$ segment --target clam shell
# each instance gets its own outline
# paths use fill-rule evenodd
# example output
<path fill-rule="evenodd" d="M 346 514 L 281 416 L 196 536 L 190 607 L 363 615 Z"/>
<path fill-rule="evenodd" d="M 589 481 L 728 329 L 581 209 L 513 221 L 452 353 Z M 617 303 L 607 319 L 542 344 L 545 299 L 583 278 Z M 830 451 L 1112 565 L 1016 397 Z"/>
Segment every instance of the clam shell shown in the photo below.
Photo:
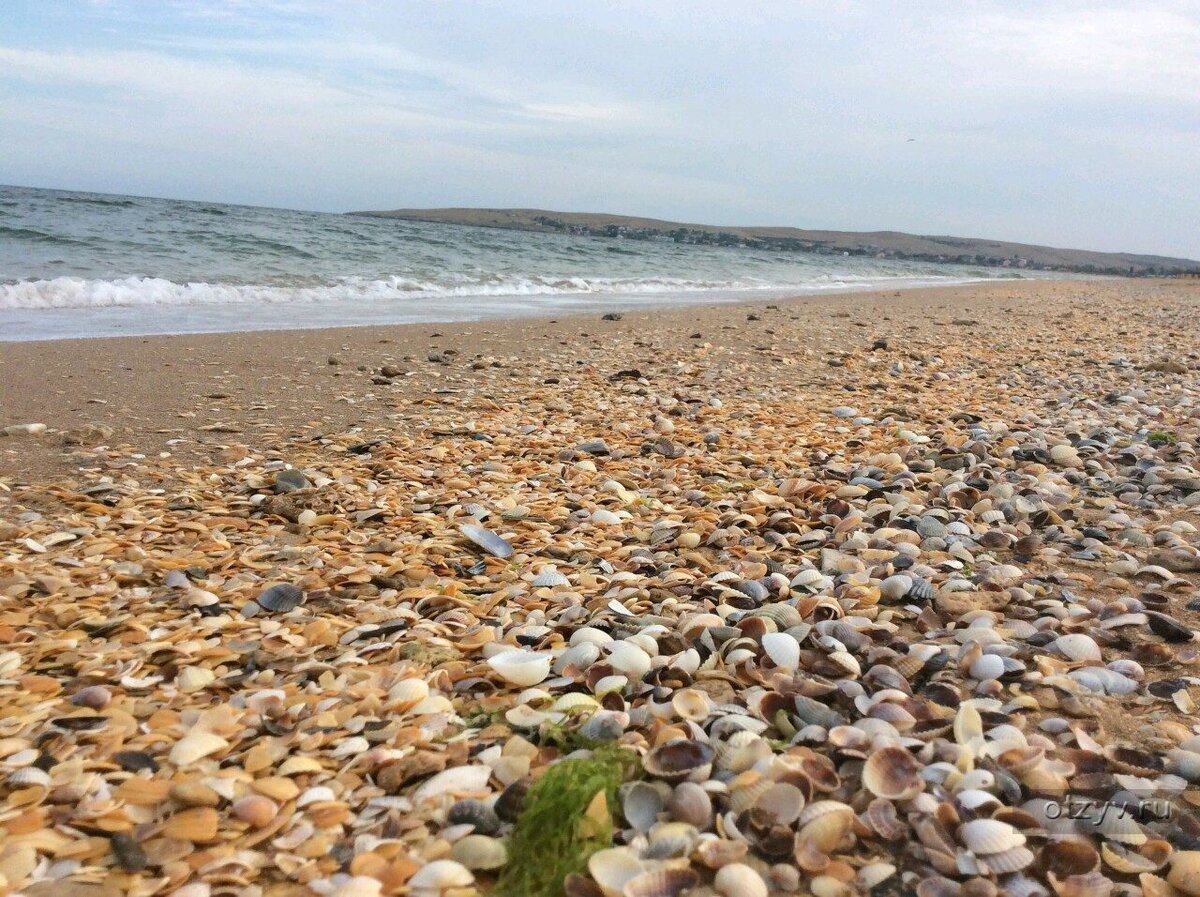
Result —
<path fill-rule="evenodd" d="M 436 894 L 452 888 L 464 888 L 473 884 L 475 880 L 471 871 L 461 864 L 453 860 L 436 860 L 427 864 L 417 871 L 407 882 L 408 888 L 413 891 L 430 891 Z"/>
<path fill-rule="evenodd" d="M 643 759 L 643 767 L 649 775 L 668 782 L 699 781 L 706 779 L 711 771 L 715 752 L 711 746 L 705 743 L 687 739 L 672 739 L 651 750 Z"/>
<path fill-rule="evenodd" d="M 664 810 L 664 800 L 662 789 L 649 782 L 635 782 L 623 789 L 621 801 L 623 815 L 628 823 L 639 832 L 647 832 L 658 822 L 658 814 Z"/>
<path fill-rule="evenodd" d="M 754 869 L 747 865 L 739 863 L 731 863 L 720 867 L 714 879 L 714 889 L 723 897 L 768 897 L 769 890 L 765 881 Z"/>
<path fill-rule="evenodd" d="M 1081 633 L 1070 633 L 1059 636 L 1052 644 L 1055 649 L 1064 656 L 1073 661 L 1090 662 L 1100 662 L 1102 658 L 1101 650 L 1095 641 L 1090 637 Z"/>
<path fill-rule="evenodd" d="M 675 787 L 666 807 L 672 819 L 690 824 L 701 830 L 705 830 L 712 824 L 713 810 L 712 800 L 708 792 L 699 784 L 685 781 Z"/>
<path fill-rule="evenodd" d="M 509 558 L 513 553 L 513 546 L 503 538 L 487 528 L 471 524 L 463 524 L 457 528 L 467 539 L 488 553 L 500 558 Z"/>
<path fill-rule="evenodd" d="M 470 834 L 456 841 L 451 848 L 450 858 L 469 870 L 476 871 L 493 870 L 503 867 L 508 861 L 507 849 L 503 841 L 480 834 Z"/>

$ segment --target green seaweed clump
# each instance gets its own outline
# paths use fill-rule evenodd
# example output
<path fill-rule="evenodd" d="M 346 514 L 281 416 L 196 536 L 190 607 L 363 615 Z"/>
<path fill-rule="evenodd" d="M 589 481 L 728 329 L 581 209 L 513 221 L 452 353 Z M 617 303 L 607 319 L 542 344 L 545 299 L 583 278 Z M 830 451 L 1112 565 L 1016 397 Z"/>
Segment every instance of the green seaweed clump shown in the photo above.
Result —
<path fill-rule="evenodd" d="M 509 844 L 509 859 L 494 891 L 496 897 L 561 897 L 565 878 L 572 873 L 585 871 L 588 858 L 598 850 L 611 846 L 613 831 L 612 808 L 615 804 L 617 789 L 625 775 L 624 751 L 613 747 L 596 750 L 592 757 L 566 759 L 552 766 L 529 790 Z"/>
<path fill-rule="evenodd" d="M 1148 441 L 1151 446 L 1174 445 L 1177 441 L 1176 437 L 1170 432 L 1161 430 L 1157 430 L 1148 433 Z"/>

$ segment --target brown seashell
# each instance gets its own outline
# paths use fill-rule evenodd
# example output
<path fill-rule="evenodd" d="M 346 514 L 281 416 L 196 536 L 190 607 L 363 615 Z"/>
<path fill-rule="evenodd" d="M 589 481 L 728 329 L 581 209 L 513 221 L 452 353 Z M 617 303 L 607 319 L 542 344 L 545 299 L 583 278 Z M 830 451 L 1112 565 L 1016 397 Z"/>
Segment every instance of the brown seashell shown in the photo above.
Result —
<path fill-rule="evenodd" d="M 740 840 L 734 840 L 712 839 L 701 840 L 691 855 L 703 865 L 711 869 L 718 869 L 725 865 L 738 862 L 744 858 L 749 849 L 748 843 Z"/>
<path fill-rule="evenodd" d="M 232 811 L 235 816 L 255 828 L 264 828 L 274 820 L 279 810 L 274 801 L 262 795 L 249 795 L 234 802 L 232 806 Z"/>
<path fill-rule="evenodd" d="M 1048 843 L 1042 848 L 1039 858 L 1041 864 L 1048 873 L 1053 873 L 1061 878 L 1083 875 L 1094 871 L 1100 867 L 1100 855 L 1090 843 L 1080 838 L 1056 838 Z"/>
<path fill-rule="evenodd" d="M 907 826 L 899 817 L 893 803 L 882 798 L 877 798 L 871 801 L 863 815 L 866 825 L 884 839 L 890 841 L 896 841 L 906 836 L 908 831 Z"/>
<path fill-rule="evenodd" d="M 175 814 L 168 818 L 163 827 L 163 833 L 166 837 L 195 842 L 204 842 L 216 839 L 220 819 L 217 811 L 211 807 L 196 807 Z"/>
<path fill-rule="evenodd" d="M 670 740 L 651 750 L 643 759 L 643 767 L 649 775 L 670 782 L 680 782 L 685 780 L 698 781 L 706 779 L 711 771 L 715 752 L 711 745 L 693 740 L 680 738 Z"/>
<path fill-rule="evenodd" d="M 876 797 L 894 801 L 908 800 L 920 793 L 924 786 L 924 781 L 921 777 L 922 766 L 910 752 L 898 746 L 887 746 L 877 750 L 868 757 L 862 769 L 862 783 Z"/>
<path fill-rule="evenodd" d="M 667 868 L 643 873 L 626 882 L 622 892 L 623 897 L 678 897 L 699 883 L 699 875 L 693 870 L 686 868 Z"/>

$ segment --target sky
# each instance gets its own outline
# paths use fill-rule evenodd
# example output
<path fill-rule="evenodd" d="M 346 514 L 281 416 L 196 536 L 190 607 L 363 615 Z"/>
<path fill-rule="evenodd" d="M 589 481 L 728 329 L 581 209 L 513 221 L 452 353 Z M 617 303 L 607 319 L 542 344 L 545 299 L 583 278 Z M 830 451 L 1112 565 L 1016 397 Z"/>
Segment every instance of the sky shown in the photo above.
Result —
<path fill-rule="evenodd" d="M 1123 3 L 1007 0 L 792 2 L 532 0 L 413 2 L 402 0 L 1 0 L 0 5 L 0 183 L 334 211 L 429 206 L 525 207 L 634 214 L 693 222 L 948 234 L 1200 258 L 1200 1 L 1144 0 Z"/>

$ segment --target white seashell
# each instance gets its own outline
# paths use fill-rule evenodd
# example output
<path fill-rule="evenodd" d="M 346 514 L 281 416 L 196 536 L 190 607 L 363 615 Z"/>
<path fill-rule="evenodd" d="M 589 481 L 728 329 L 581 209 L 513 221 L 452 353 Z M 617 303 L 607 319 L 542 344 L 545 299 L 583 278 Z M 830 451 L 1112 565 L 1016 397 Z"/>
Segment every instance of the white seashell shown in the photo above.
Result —
<path fill-rule="evenodd" d="M 879 586 L 881 598 L 892 600 L 899 600 L 905 597 L 913 586 L 913 579 L 905 574 L 895 574 L 884 579 Z"/>
<path fill-rule="evenodd" d="M 169 754 L 169 759 L 172 764 L 182 767 L 187 766 L 197 761 L 220 751 L 229 746 L 227 740 L 210 732 L 200 731 L 192 731 L 173 746 Z"/>
<path fill-rule="evenodd" d="M 569 579 L 564 575 L 558 572 L 553 565 L 549 565 L 542 569 L 538 575 L 533 581 L 532 585 L 536 588 L 545 588 L 568 587 L 571 585 Z"/>
<path fill-rule="evenodd" d="M 731 863 L 721 867 L 718 871 L 714 880 L 714 886 L 717 892 L 725 897 L 768 897 L 768 886 L 761 876 L 751 867 L 741 863 Z"/>
<path fill-rule="evenodd" d="M 981 856 L 1000 853 L 1025 845 L 1026 837 L 1009 824 L 998 820 L 984 818 L 970 821 L 960 826 L 958 835 L 961 841 L 971 852 Z"/>
<path fill-rule="evenodd" d="M 611 635 L 593 627 L 582 627 L 573 633 L 570 639 L 569 643 L 572 647 L 585 642 L 592 643 L 601 646 L 608 644 L 614 641 Z"/>
<path fill-rule="evenodd" d="M 648 653 L 637 645 L 626 641 L 621 641 L 611 644 L 608 662 L 615 671 L 624 675 L 633 681 L 641 680 L 651 668 L 651 658 Z"/>
<path fill-rule="evenodd" d="M 410 893 L 428 892 L 436 895 L 453 888 L 465 888 L 473 884 L 475 880 L 471 871 L 461 864 L 452 860 L 437 860 L 423 866 L 407 882 Z"/>
<path fill-rule="evenodd" d="M 410 708 L 418 704 L 429 696 L 429 686 L 424 680 L 413 678 L 401 680 L 391 687 L 388 694 L 396 709 L 402 711 Z"/>
<path fill-rule="evenodd" d="M 591 855 L 587 863 L 589 872 L 606 897 L 621 897 L 627 883 L 647 870 L 647 866 L 627 848 L 605 848 Z"/>
<path fill-rule="evenodd" d="M 593 511 L 590 517 L 591 521 L 596 524 L 609 526 L 618 525 L 622 522 L 621 517 L 614 513 L 605 509 L 598 509 Z"/>
<path fill-rule="evenodd" d="M 800 662 L 800 645 L 794 637 L 787 633 L 773 632 L 762 635 L 762 645 L 765 653 L 777 667 L 789 670 L 797 670 Z"/>
<path fill-rule="evenodd" d="M 1003 657 L 993 654 L 981 654 L 970 666 L 969 673 L 972 678 L 983 681 L 999 679 L 1003 674 L 1005 669 Z"/>
<path fill-rule="evenodd" d="M 491 771 L 489 767 L 481 765 L 469 765 L 450 768 L 435 775 L 419 786 L 412 796 L 413 803 L 418 804 L 445 794 L 456 794 L 481 792 L 486 790 Z"/>
<path fill-rule="evenodd" d="M 503 651 L 491 657 L 487 662 L 505 681 L 515 685 L 526 687 L 537 684 L 545 680 L 549 674 L 552 660 L 552 655 L 520 650 Z"/>
<path fill-rule="evenodd" d="M 296 809 L 302 808 L 312 803 L 332 801 L 336 800 L 336 796 L 333 790 L 326 786 L 313 786 L 302 792 L 296 800 Z"/>
<path fill-rule="evenodd" d="M 568 648 L 562 652 L 554 663 L 554 671 L 561 676 L 569 667 L 578 670 L 585 670 L 599 659 L 601 652 L 599 645 L 591 642 L 582 642 Z"/>
<path fill-rule="evenodd" d="M 201 691 L 214 681 L 216 677 L 214 672 L 206 668 L 193 666 L 186 666 L 178 673 L 175 684 L 179 691 L 189 694 Z"/>
<path fill-rule="evenodd" d="M 513 546 L 497 534 L 486 528 L 471 524 L 465 524 L 458 527 L 459 531 L 472 542 L 489 553 L 497 557 L 506 558 L 513 554 Z"/>
<path fill-rule="evenodd" d="M 623 675 L 611 675 L 603 677 L 596 682 L 593 690 L 595 695 L 600 697 L 611 692 L 621 693 L 628 684 L 629 678 Z"/>
<path fill-rule="evenodd" d="M 1075 661 L 1099 662 L 1102 658 L 1101 650 L 1095 641 L 1090 637 L 1081 633 L 1068 633 L 1058 637 L 1052 644 L 1055 649 L 1069 659 Z"/>
<path fill-rule="evenodd" d="M 353 876 L 340 884 L 336 889 L 331 892 L 331 897 L 378 897 L 382 888 L 382 882 L 377 879 L 366 876 Z M 204 887 L 203 897 L 208 897 L 210 891 L 206 883 Z M 186 887 L 173 892 L 176 897 L 185 891 Z M 198 887 L 202 883 L 197 883 L 189 887 Z M 200 892 L 196 892 L 195 897 L 200 897 Z"/>

